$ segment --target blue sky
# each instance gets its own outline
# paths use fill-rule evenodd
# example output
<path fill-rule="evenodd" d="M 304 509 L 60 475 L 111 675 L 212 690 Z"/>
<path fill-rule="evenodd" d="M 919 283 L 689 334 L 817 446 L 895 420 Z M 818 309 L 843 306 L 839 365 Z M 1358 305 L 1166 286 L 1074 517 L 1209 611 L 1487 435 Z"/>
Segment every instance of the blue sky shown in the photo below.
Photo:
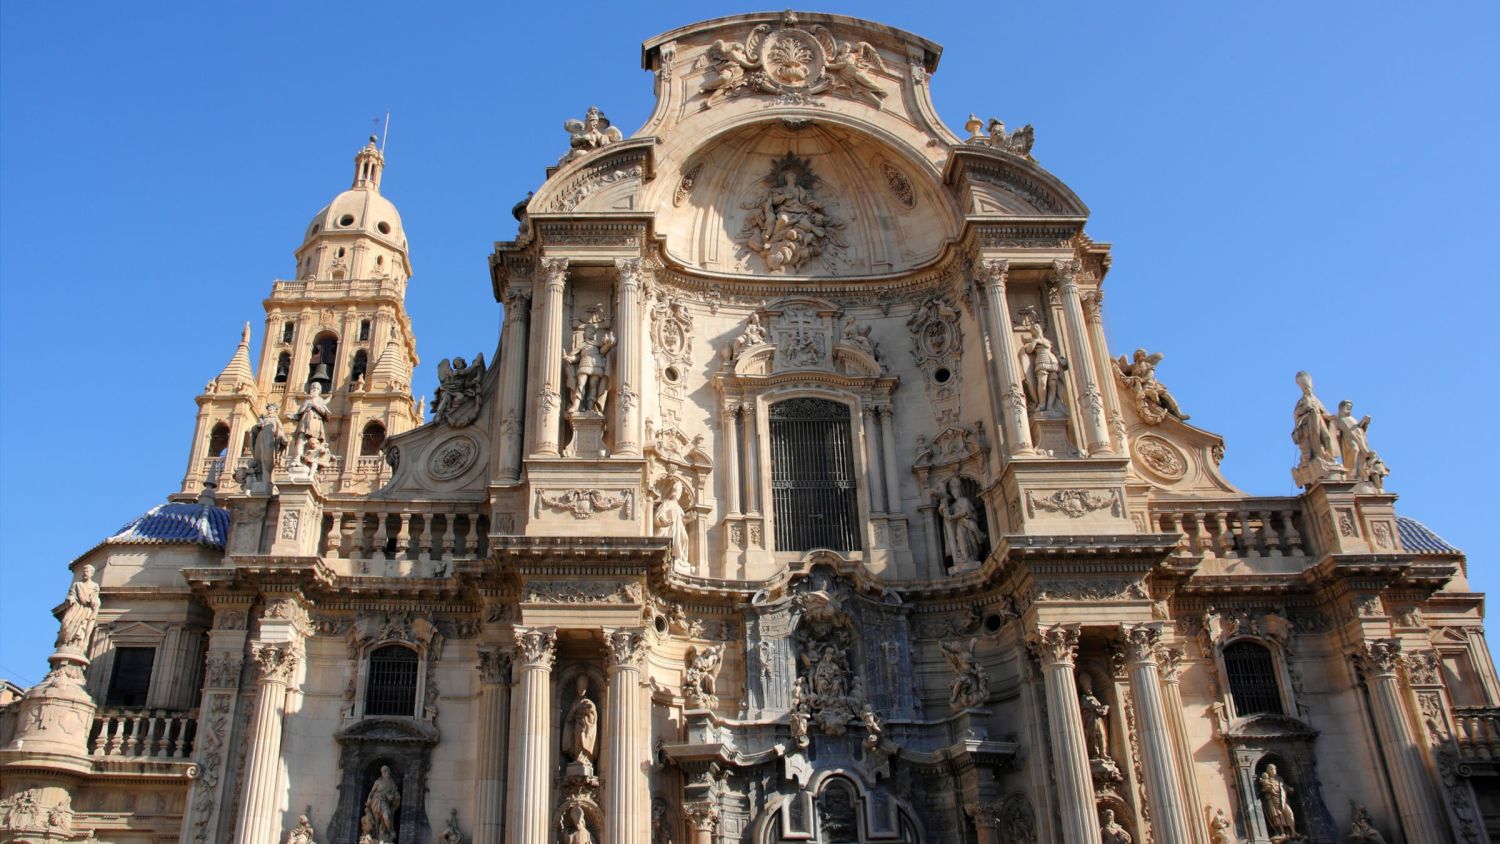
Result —
<path fill-rule="evenodd" d="M 259 329 L 271 280 L 292 274 L 292 251 L 310 217 L 351 179 L 353 155 L 379 115 L 392 112 L 384 192 L 401 208 L 416 270 L 408 298 L 423 360 L 415 387 L 430 394 L 438 358 L 493 349 L 500 319 L 485 269 L 491 242 L 514 234 L 510 210 L 567 146 L 561 123 L 596 103 L 627 133 L 647 117 L 652 79 L 638 67 L 641 40 L 691 21 L 754 9 L 718 3 L 553 4 L 279 3 L 230 4 L 0 3 L 0 7 L 0 677 L 39 680 L 56 627 L 48 611 L 65 594 L 70 560 L 177 488 L 185 466 L 198 392 L 229 358 L 246 319 Z M 1497 477 L 1496 215 L 1500 4 L 1492 3 L 823 3 L 815 9 L 870 18 L 919 33 L 946 48 L 931 88 L 942 117 L 957 130 L 970 111 L 1036 127 L 1036 156 L 1092 207 L 1091 236 L 1115 244 L 1106 305 L 1109 341 L 1116 354 L 1142 346 L 1167 354 L 1159 373 L 1198 424 L 1227 438 L 1226 474 L 1253 494 L 1291 494 L 1293 373 L 1311 369 L 1325 404 L 1347 397 L 1374 419 L 1370 439 L 1391 467 L 1398 506 L 1467 551 L 1476 588 L 1495 591 Z"/>

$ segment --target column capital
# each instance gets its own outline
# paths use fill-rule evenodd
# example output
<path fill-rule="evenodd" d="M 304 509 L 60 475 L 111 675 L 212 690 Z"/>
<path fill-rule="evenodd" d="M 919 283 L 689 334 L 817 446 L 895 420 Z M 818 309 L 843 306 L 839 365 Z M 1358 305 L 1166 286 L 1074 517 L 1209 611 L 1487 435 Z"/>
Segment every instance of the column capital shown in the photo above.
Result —
<path fill-rule="evenodd" d="M 1102 316 L 1102 305 L 1104 298 L 1104 292 L 1101 290 L 1087 294 L 1083 296 L 1083 305 L 1085 314 L 1089 321 L 1095 323 L 1101 322 Z"/>
<path fill-rule="evenodd" d="M 614 263 L 622 285 L 633 288 L 637 288 L 641 285 L 643 272 L 643 259 L 638 257 L 630 258 L 616 258 Z"/>
<path fill-rule="evenodd" d="M 1374 676 L 1395 675 L 1403 660 L 1400 639 L 1386 639 L 1363 642 L 1361 649 L 1355 656 L 1366 673 Z"/>
<path fill-rule="evenodd" d="M 257 667 L 259 679 L 262 684 L 276 683 L 284 685 L 288 684 L 298 665 L 299 655 L 295 646 L 291 643 L 275 643 L 253 645 L 252 655 Z"/>
<path fill-rule="evenodd" d="M 640 669 L 646 650 L 646 645 L 643 628 L 611 628 L 605 627 L 604 632 L 608 667 L 612 669 L 619 668 Z"/>
<path fill-rule="evenodd" d="M 1076 623 L 1040 626 L 1028 638 L 1028 646 L 1045 667 L 1052 665 L 1072 666 L 1075 660 L 1082 626 Z"/>
<path fill-rule="evenodd" d="M 530 305 L 533 295 L 528 286 L 524 288 L 520 285 L 512 284 L 504 293 L 504 305 L 506 312 L 506 318 L 507 322 L 525 319 L 529 316 Z"/>
<path fill-rule="evenodd" d="M 554 257 L 543 257 L 540 262 L 544 278 L 544 283 L 550 288 L 554 287 L 560 289 L 565 283 L 570 260 L 566 257 Z"/>
<path fill-rule="evenodd" d="M 1168 683 L 1178 683 L 1186 656 L 1185 651 L 1181 648 L 1170 648 L 1163 648 L 1159 656 L 1159 666 L 1164 681 Z"/>
<path fill-rule="evenodd" d="M 977 260 L 974 267 L 974 272 L 977 278 L 986 289 L 998 287 L 1003 290 L 1008 278 L 1009 263 L 1008 259 L 998 258 L 990 258 Z"/>
<path fill-rule="evenodd" d="M 516 642 L 515 658 L 519 660 L 523 667 L 537 667 L 550 670 L 555 659 L 556 643 L 556 627 L 516 627 L 514 631 Z"/>
<path fill-rule="evenodd" d="M 1052 264 L 1053 280 L 1066 292 L 1077 292 L 1078 278 L 1082 273 L 1083 267 L 1081 259 L 1075 258 L 1070 260 L 1062 259 L 1054 260 Z"/>
<path fill-rule="evenodd" d="M 684 804 L 682 808 L 685 818 L 699 831 L 713 831 L 718 823 L 720 815 L 718 804 L 711 801 L 699 801 Z"/>
<path fill-rule="evenodd" d="M 510 682 L 512 667 L 512 658 L 511 654 L 497 647 L 481 647 L 478 651 L 478 661 L 475 665 L 479 672 L 481 683 L 488 685 L 506 684 Z"/>
<path fill-rule="evenodd" d="M 1161 644 L 1163 624 L 1159 621 L 1134 625 L 1120 624 L 1120 630 L 1124 654 L 1129 663 L 1155 665 Z"/>
<path fill-rule="evenodd" d="M 964 810 L 973 821 L 976 827 L 982 829 L 998 829 L 1002 820 L 1003 806 L 999 801 L 988 801 L 986 802 L 972 802 L 964 804 Z"/>

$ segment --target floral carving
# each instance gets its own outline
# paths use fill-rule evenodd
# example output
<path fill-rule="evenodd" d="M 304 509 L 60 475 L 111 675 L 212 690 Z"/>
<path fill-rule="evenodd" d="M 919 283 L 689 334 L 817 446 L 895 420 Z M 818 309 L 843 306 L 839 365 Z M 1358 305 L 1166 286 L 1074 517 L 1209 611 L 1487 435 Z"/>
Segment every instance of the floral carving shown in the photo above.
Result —
<path fill-rule="evenodd" d="M 459 476 L 474 464 L 479 452 L 479 448 L 476 442 L 468 437 L 459 435 L 452 437 L 434 448 L 428 462 L 428 472 L 434 480 L 446 480 Z"/>
<path fill-rule="evenodd" d="M 640 584 L 634 581 L 612 580 L 542 580 L 528 582 L 523 593 L 523 601 L 529 603 L 558 604 L 637 604 L 643 602 Z"/>
<path fill-rule="evenodd" d="M 555 657 L 556 639 L 555 630 L 550 628 L 531 628 L 515 627 L 516 657 L 526 666 L 550 668 Z"/>
<path fill-rule="evenodd" d="M 704 165 L 700 162 L 683 171 L 673 197 L 673 206 L 680 206 L 690 196 L 696 180 Z"/>
<path fill-rule="evenodd" d="M 510 654 L 495 648 L 480 648 L 478 652 L 479 660 L 476 666 L 479 672 L 481 681 L 487 684 L 509 683 L 512 667 L 512 658 Z"/>
<path fill-rule="evenodd" d="M 567 512 L 579 520 L 589 519 L 597 513 L 620 509 L 625 519 L 633 518 L 634 493 L 630 490 L 621 490 L 612 493 L 597 489 L 576 488 L 551 494 L 539 489 L 536 493 L 535 515 L 540 516 L 544 507 L 561 512 Z"/>
<path fill-rule="evenodd" d="M 725 98 L 757 93 L 775 96 L 780 104 L 814 104 L 812 97 L 825 93 L 835 93 L 879 107 L 887 95 L 875 79 L 874 73 L 890 74 L 875 48 L 867 42 L 837 42 L 827 29 L 819 25 L 800 29 L 796 16 L 789 11 L 778 28 L 765 23 L 755 27 L 744 42 L 715 41 L 707 53 L 711 67 L 700 90 L 706 95 L 702 108 L 708 108 Z"/>
<path fill-rule="evenodd" d="M 1076 657 L 1080 633 L 1080 624 L 1055 624 L 1051 626 L 1039 628 L 1028 642 L 1028 647 L 1044 665 L 1072 665 Z"/>
<path fill-rule="evenodd" d="M 1049 495 L 1039 496 L 1033 491 L 1027 489 L 1026 496 L 1028 515 L 1035 516 L 1037 510 L 1060 513 L 1070 518 L 1081 518 L 1090 513 L 1108 508 L 1113 515 L 1120 516 L 1118 491 L 1113 489 L 1102 491 L 1079 489 L 1057 490 Z"/>
<path fill-rule="evenodd" d="M 258 645 L 252 650 L 262 682 L 288 683 L 295 671 L 300 657 L 290 643 Z"/>
<path fill-rule="evenodd" d="M 1358 657 L 1367 672 L 1377 675 L 1395 674 L 1403 660 L 1400 639 L 1386 639 L 1366 642 Z"/>
<path fill-rule="evenodd" d="M 605 629 L 606 654 L 610 666 L 630 668 L 640 668 L 645 654 L 645 637 L 640 629 Z"/>
<path fill-rule="evenodd" d="M 1125 656 L 1132 662 L 1155 662 L 1161 645 L 1162 627 L 1160 623 L 1122 626 L 1121 630 Z"/>
<path fill-rule="evenodd" d="M 1144 435 L 1135 441 L 1134 450 L 1136 458 L 1148 471 L 1170 481 L 1181 480 L 1187 473 L 1186 462 L 1176 448 L 1166 441 L 1152 435 Z"/>
<path fill-rule="evenodd" d="M 916 199 L 913 187 L 910 181 L 902 171 L 894 165 L 888 162 L 882 162 L 882 172 L 886 180 L 888 188 L 901 206 L 907 209 L 913 208 L 916 203 Z"/>
<path fill-rule="evenodd" d="M 228 653 L 211 653 L 205 663 L 204 682 L 205 688 L 234 688 L 238 686 L 244 661 Z"/>
<path fill-rule="evenodd" d="M 204 719 L 198 742 L 197 755 L 199 774 L 195 790 L 196 798 L 193 808 L 193 841 L 199 844 L 207 841 L 217 799 L 217 787 L 221 778 L 224 759 L 224 745 L 232 708 L 230 695 L 219 694 L 212 696 L 212 703 L 207 706 L 207 715 Z"/>

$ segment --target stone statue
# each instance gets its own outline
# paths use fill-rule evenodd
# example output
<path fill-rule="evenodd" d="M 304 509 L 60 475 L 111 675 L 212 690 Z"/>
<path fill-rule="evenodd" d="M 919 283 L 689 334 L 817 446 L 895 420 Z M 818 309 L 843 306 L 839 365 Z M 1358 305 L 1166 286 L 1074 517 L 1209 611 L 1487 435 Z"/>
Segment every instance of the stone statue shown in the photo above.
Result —
<path fill-rule="evenodd" d="M 799 677 L 794 681 L 792 697 L 792 707 L 789 713 L 789 724 L 793 738 L 798 748 L 806 748 L 810 742 L 808 731 L 811 714 L 810 707 L 805 688 L 803 678 Z"/>
<path fill-rule="evenodd" d="M 249 495 L 270 495 L 275 493 L 271 483 L 277 455 L 287 447 L 288 441 L 279 416 L 279 403 L 269 402 L 250 431 L 251 460 L 248 465 L 235 470 L 234 478 Z"/>
<path fill-rule="evenodd" d="M 733 359 L 737 360 L 744 350 L 767 342 L 767 333 L 761 322 L 759 314 L 752 313 L 742 333 L 733 342 Z"/>
<path fill-rule="evenodd" d="M 883 734 L 883 726 L 878 715 L 870 704 L 866 703 L 861 710 L 860 719 L 866 730 L 865 746 L 873 749 L 879 745 Z"/>
<path fill-rule="evenodd" d="M 1023 342 L 1021 351 L 1024 357 L 1024 382 L 1031 409 L 1040 416 L 1049 415 L 1065 415 L 1066 411 L 1062 401 L 1062 374 L 1068 367 L 1066 360 L 1054 352 L 1052 341 L 1046 338 L 1040 327 L 1033 325 L 1030 337 Z"/>
<path fill-rule="evenodd" d="M 465 844 L 465 838 L 459 828 L 457 808 L 453 808 L 450 813 L 444 832 L 437 838 L 437 844 Z"/>
<path fill-rule="evenodd" d="M 399 788 L 388 765 L 381 765 L 380 776 L 372 787 L 365 802 L 364 819 L 369 821 L 368 837 L 376 844 L 394 844 L 397 840 L 396 813 L 401 804 L 401 796 Z"/>
<path fill-rule="evenodd" d="M 668 490 L 656 507 L 654 522 L 657 536 L 669 538 L 669 558 L 675 571 L 690 572 L 689 551 L 689 536 L 686 524 L 686 517 L 682 502 L 684 492 L 681 480 L 676 477 L 671 477 L 668 482 Z"/>
<path fill-rule="evenodd" d="M 1110 809 L 1103 809 L 1101 824 L 1101 844 L 1131 844 L 1132 838 L 1128 832 L 1116 821 L 1114 811 Z"/>
<path fill-rule="evenodd" d="M 1090 759 L 1111 759 L 1108 746 L 1108 718 L 1110 706 L 1102 702 L 1094 693 L 1092 676 L 1082 672 L 1078 676 L 1079 702 Z"/>
<path fill-rule="evenodd" d="M 285 844 L 315 844 L 315 832 L 312 827 L 307 812 L 298 816 L 297 822 L 287 835 Z"/>
<path fill-rule="evenodd" d="M 882 72 L 889 73 L 874 46 L 866 42 L 840 42 L 823 68 L 830 81 L 830 89 L 845 89 L 853 95 L 866 98 L 878 108 L 888 93 L 879 88 L 870 71 L 877 69 Z"/>
<path fill-rule="evenodd" d="M 659 797 L 652 801 L 651 814 L 651 844 L 672 844 L 672 832 L 667 803 Z"/>
<path fill-rule="evenodd" d="M 955 568 L 979 564 L 982 558 L 984 538 L 980 528 L 975 505 L 969 497 L 964 494 L 961 480 L 956 476 L 948 479 L 940 508 L 947 545 Z"/>
<path fill-rule="evenodd" d="M 310 387 L 308 395 L 292 418 L 295 422 L 288 468 L 298 468 L 315 477 L 317 470 L 329 464 L 330 455 L 327 445 L 326 421 L 330 413 L 327 400 L 322 397 L 322 386 L 315 381 Z"/>
<path fill-rule="evenodd" d="M 807 665 L 812 685 L 812 692 L 820 699 L 836 700 L 845 697 L 846 683 L 845 671 L 838 658 L 834 646 L 824 646 L 815 661 L 804 656 L 803 661 Z"/>
<path fill-rule="evenodd" d="M 1349 844 L 1386 844 L 1386 840 L 1383 836 L 1373 825 L 1373 819 L 1365 806 L 1352 802 L 1353 816 L 1348 837 Z"/>
<path fill-rule="evenodd" d="M 375 839 L 372 833 L 373 827 L 373 822 L 370 815 L 366 814 L 362 816 L 360 823 L 361 834 L 358 840 L 358 844 L 378 844 Z"/>
<path fill-rule="evenodd" d="M 718 701 L 716 693 L 716 675 L 721 665 L 724 649 L 722 645 L 705 647 L 700 653 L 690 648 L 688 655 L 688 665 L 684 675 L 683 692 L 687 705 L 694 708 L 710 708 L 717 705 Z"/>
<path fill-rule="evenodd" d="M 1290 837 L 1297 835 L 1295 815 L 1290 804 L 1291 787 L 1278 776 L 1275 764 L 1268 764 L 1257 781 L 1268 829 L 1273 836 Z"/>
<path fill-rule="evenodd" d="M 473 364 L 467 364 L 462 357 L 455 357 L 451 363 L 446 359 L 440 361 L 437 368 L 440 384 L 435 393 L 434 402 L 434 420 L 455 427 L 464 427 L 473 423 L 479 414 L 481 407 L 479 398 L 480 384 L 486 372 L 486 365 L 482 353 L 475 356 Z"/>
<path fill-rule="evenodd" d="M 59 632 L 54 647 L 59 650 L 73 650 L 81 653 L 87 650 L 95 628 L 101 604 L 98 584 L 93 581 L 95 570 L 92 565 L 84 565 L 79 578 L 70 585 L 64 604 L 57 613 L 60 624 Z"/>
<path fill-rule="evenodd" d="M 562 747 L 565 757 L 591 771 L 595 757 L 599 716 L 597 707 L 588 696 L 588 677 L 579 675 L 576 686 L 578 698 L 567 714 L 563 725 Z"/>
<path fill-rule="evenodd" d="M 574 324 L 572 345 L 564 354 L 565 374 L 570 397 L 569 412 L 575 413 L 585 410 L 603 413 L 607 402 L 610 378 L 609 371 L 609 356 L 616 343 L 616 338 L 604 319 L 602 309 L 596 307 L 589 308 L 587 318 Z"/>
<path fill-rule="evenodd" d="M 985 123 L 972 112 L 965 123 L 965 128 L 970 134 L 967 143 L 989 146 L 995 149 L 1031 159 L 1031 151 L 1034 141 L 1034 130 L 1032 125 L 1028 124 L 1013 132 L 1008 132 L 1003 122 L 997 118 L 991 118 L 988 124 L 989 135 L 984 134 Z"/>
<path fill-rule="evenodd" d="M 745 86 L 747 72 L 758 68 L 759 63 L 750 59 L 743 43 L 716 40 L 706 53 L 712 66 L 706 77 L 701 90 L 707 97 L 702 107 L 707 108 L 715 101 L 729 94 L 737 92 Z"/>
<path fill-rule="evenodd" d="M 1114 362 L 1116 369 L 1137 398 L 1140 415 L 1149 424 L 1155 425 L 1168 413 L 1182 420 L 1191 418 L 1182 412 L 1177 402 L 1165 386 L 1155 378 L 1155 368 L 1165 356 L 1160 353 L 1148 354 L 1146 350 L 1138 348 L 1134 353 L 1133 362 L 1123 355 Z"/>
<path fill-rule="evenodd" d="M 567 824 L 564 829 L 563 844 L 594 844 L 595 839 L 587 828 L 585 816 L 581 807 L 575 805 L 567 812 Z"/>
<path fill-rule="evenodd" d="M 954 642 L 940 642 L 940 648 L 944 658 L 956 675 L 950 686 L 950 707 L 955 711 L 981 706 L 988 701 L 989 693 L 989 682 L 987 674 L 974 653 L 975 639 L 970 639 L 966 643 Z"/>
<path fill-rule="evenodd" d="M 564 155 L 559 163 L 563 164 L 585 155 L 599 148 L 622 140 L 623 136 L 618 128 L 613 127 L 602 111 L 594 106 L 589 106 L 584 120 L 572 119 L 565 121 L 564 127 L 570 136 L 570 151 Z"/>
<path fill-rule="evenodd" d="M 771 172 L 764 181 L 768 189 L 758 198 L 741 206 L 750 211 L 741 233 L 745 247 L 761 256 L 767 269 L 773 272 L 797 271 L 831 246 L 846 246 L 839 233 L 845 224 L 833 219 L 824 205 L 812 194 L 816 179 L 808 162 L 789 154 L 773 163 Z"/>
<path fill-rule="evenodd" d="M 1222 808 L 1216 809 L 1205 807 L 1210 844 L 1235 844 L 1232 829 L 1232 823 Z"/>
<path fill-rule="evenodd" d="M 1356 420 L 1353 414 L 1353 403 L 1349 400 L 1344 400 L 1339 403 L 1338 412 L 1333 418 L 1332 423 L 1337 436 L 1340 454 L 1346 478 L 1352 480 L 1366 482 L 1369 474 L 1369 465 L 1374 452 L 1370 449 L 1367 436 L 1372 417 L 1365 415 L 1361 420 Z"/>
<path fill-rule="evenodd" d="M 1300 458 L 1298 465 L 1293 470 L 1294 481 L 1304 487 L 1326 478 L 1339 476 L 1341 471 L 1336 462 L 1337 433 L 1332 424 L 1334 417 L 1328 413 L 1313 391 L 1313 382 L 1309 373 L 1302 371 L 1297 374 L 1296 381 L 1302 391 L 1302 396 L 1295 405 L 1292 438 L 1299 448 Z"/>
<path fill-rule="evenodd" d="M 877 357 L 874 342 L 870 339 L 871 327 L 865 326 L 862 330 L 857 324 L 853 317 L 849 317 L 843 326 L 841 340 L 844 344 L 854 346 L 873 358 Z"/>

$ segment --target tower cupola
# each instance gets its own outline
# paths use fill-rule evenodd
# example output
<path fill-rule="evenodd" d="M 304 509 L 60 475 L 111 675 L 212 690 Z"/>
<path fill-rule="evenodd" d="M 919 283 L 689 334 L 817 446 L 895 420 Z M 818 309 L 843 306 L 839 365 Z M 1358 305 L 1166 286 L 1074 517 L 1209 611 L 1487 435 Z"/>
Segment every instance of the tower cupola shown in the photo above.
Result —
<path fill-rule="evenodd" d="M 366 145 L 357 152 L 352 186 L 339 194 L 315 215 L 306 228 L 302 245 L 296 250 L 297 278 L 303 280 L 408 279 L 412 273 L 401 217 L 393 203 L 379 193 L 386 159 L 372 135 Z"/>
<path fill-rule="evenodd" d="M 371 135 L 366 145 L 356 155 L 356 170 L 352 189 L 366 189 L 378 191 L 384 164 L 383 154 L 377 145 L 377 136 Z"/>

